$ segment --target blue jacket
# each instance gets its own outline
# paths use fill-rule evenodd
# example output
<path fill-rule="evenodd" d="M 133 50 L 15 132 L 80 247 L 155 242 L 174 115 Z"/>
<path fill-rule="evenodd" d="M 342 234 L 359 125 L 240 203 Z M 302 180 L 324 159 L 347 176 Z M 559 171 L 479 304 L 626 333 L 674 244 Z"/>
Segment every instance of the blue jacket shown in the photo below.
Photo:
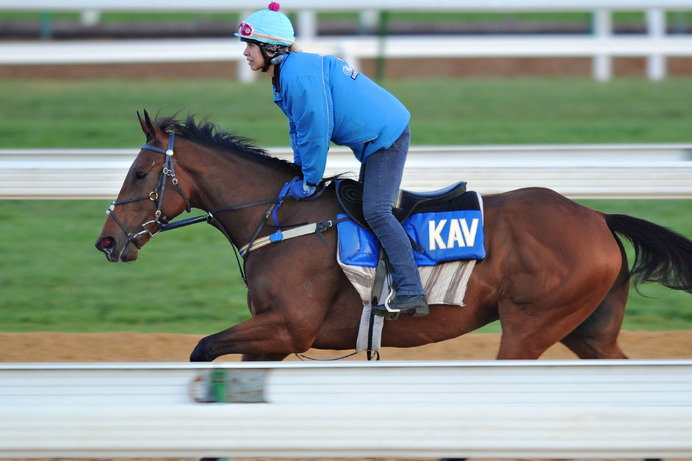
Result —
<path fill-rule="evenodd" d="M 288 117 L 291 144 L 294 154 L 294 162 L 301 165 L 305 181 L 316 185 L 324 174 L 330 142 L 349 147 L 361 164 L 371 154 L 381 149 L 390 147 L 399 137 L 408 125 L 411 116 L 403 104 L 390 93 L 362 74 L 355 71 L 345 62 L 335 57 L 302 52 L 289 53 L 280 65 L 279 88 L 274 87 L 274 101 Z"/>

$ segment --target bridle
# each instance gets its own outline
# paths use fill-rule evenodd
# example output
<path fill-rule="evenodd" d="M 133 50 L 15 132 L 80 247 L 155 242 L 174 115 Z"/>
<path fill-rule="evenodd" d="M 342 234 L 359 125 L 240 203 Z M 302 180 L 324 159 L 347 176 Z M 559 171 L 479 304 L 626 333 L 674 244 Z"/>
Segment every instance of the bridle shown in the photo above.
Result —
<path fill-rule="evenodd" d="M 163 201 L 166 185 L 166 180 L 168 176 L 185 203 L 187 212 L 191 212 L 191 206 L 187 197 L 181 187 L 175 174 L 173 157 L 174 153 L 175 133 L 171 131 L 169 135 L 167 148 L 163 149 L 146 143 L 142 145 L 141 149 L 154 151 L 165 155 L 165 161 L 157 185 L 149 194 L 120 201 L 113 201 L 107 211 L 126 236 L 129 242 L 133 244 L 137 249 L 142 249 L 137 239 L 143 235 L 155 236 L 160 232 L 174 229 L 201 222 L 211 223 L 216 221 L 215 214 L 267 204 L 273 205 L 266 213 L 257 230 L 253 236 L 252 241 L 256 239 L 263 225 L 275 211 L 276 207 L 283 201 L 283 190 L 278 198 L 272 198 L 257 200 L 229 206 L 201 216 L 170 222 L 162 210 Z M 141 224 L 142 230 L 137 233 L 129 232 L 125 225 L 120 221 L 115 213 L 116 206 L 143 200 L 149 200 L 157 203 L 157 208 L 152 219 Z M 224 227 L 219 225 L 218 227 L 226 236 L 232 242 Z M 149 229 L 155 226 L 156 230 Z"/>
<path fill-rule="evenodd" d="M 141 149 L 164 154 L 165 160 L 156 186 L 149 194 L 129 199 L 112 202 L 107 210 L 108 214 L 125 234 L 129 242 L 133 244 L 140 251 L 142 247 L 138 241 L 139 236 L 148 235 L 152 238 L 160 232 L 177 228 L 200 222 L 217 223 L 217 228 L 222 231 L 232 244 L 232 239 L 224 227 L 220 225 L 214 214 L 267 204 L 271 204 L 270 208 L 266 211 L 249 244 L 243 248 L 244 255 L 233 245 L 242 280 L 248 287 L 248 283 L 244 267 L 245 258 L 253 248 L 262 228 L 272 216 L 279 230 L 268 238 L 266 243 L 270 243 L 283 240 L 284 236 L 279 228 L 276 212 L 283 202 L 285 198 L 289 187 L 297 178 L 284 185 L 278 197 L 252 201 L 226 207 L 213 212 L 208 212 L 202 216 L 171 222 L 164 214 L 162 208 L 167 179 L 170 177 L 172 183 L 184 201 L 188 213 L 192 210 L 189 200 L 180 185 L 175 173 L 173 158 L 174 154 L 175 132 L 169 130 L 168 145 L 166 149 L 146 143 L 142 145 Z M 154 218 L 141 224 L 142 230 L 134 234 L 128 230 L 115 213 L 115 206 L 144 200 L 149 200 L 157 203 L 157 208 L 154 214 Z M 340 220 L 335 220 L 300 226 L 301 228 L 310 227 L 310 232 L 301 231 L 286 237 L 290 238 L 315 233 L 327 245 L 321 233 L 334 226 Z M 313 200 L 321 196 L 325 192 L 326 188 L 323 184 L 321 189 L 308 200 Z M 300 359 L 321 360 L 301 354 L 296 354 Z M 355 355 L 358 352 L 354 352 L 331 360 L 338 360 Z M 157 225 L 156 230 L 150 230 L 149 226 Z M 368 361 L 372 358 L 371 351 L 368 351 Z M 378 361 L 380 352 L 375 352 Z M 238 258 L 243 257 L 243 262 Z"/>
<path fill-rule="evenodd" d="M 129 240 L 139 251 L 142 247 L 137 239 L 141 236 L 146 235 L 153 237 L 160 232 L 174 229 L 201 222 L 213 224 L 225 235 L 236 251 L 236 256 L 243 280 L 247 284 L 244 268 L 244 261 L 251 250 L 259 248 L 267 244 L 310 233 L 315 233 L 326 243 L 320 234 L 335 225 L 337 221 L 325 221 L 317 223 L 302 225 L 294 225 L 288 227 L 298 227 L 293 232 L 285 230 L 286 237 L 282 232 L 277 219 L 277 212 L 284 200 L 291 184 L 299 178 L 295 177 L 291 182 L 286 183 L 277 197 L 246 202 L 226 207 L 204 215 L 171 222 L 163 213 L 162 208 L 167 179 L 169 177 L 186 204 L 186 212 L 191 212 L 191 206 L 175 175 L 173 156 L 174 152 L 175 133 L 171 131 L 169 135 L 167 148 L 163 149 L 146 143 L 140 147 L 144 150 L 149 150 L 166 155 L 164 164 L 156 186 L 149 194 L 120 201 L 113 201 L 107 211 Z M 257 206 L 271 204 L 270 208 L 265 212 L 248 244 L 242 248 L 238 249 L 227 231 L 214 215 L 221 213 Z M 154 214 L 154 218 L 141 224 L 142 230 L 134 234 L 120 221 L 115 213 L 115 206 L 144 200 L 149 200 L 157 203 L 157 208 Z M 263 227 L 272 216 L 277 231 L 269 237 L 263 238 L 258 244 L 258 237 Z M 323 185 L 320 190 L 307 200 L 314 200 L 321 196 L 327 188 Z M 243 257 L 243 264 L 239 261 Z M 149 229 L 155 226 L 155 230 Z"/>
<path fill-rule="evenodd" d="M 185 202 L 187 212 L 191 212 L 191 207 L 188 199 L 181 187 L 175 173 L 173 156 L 174 156 L 175 133 L 171 131 L 169 134 L 167 149 L 163 149 L 146 143 L 141 146 L 141 149 L 157 152 L 165 155 L 164 164 L 156 186 L 149 194 L 121 201 L 112 201 L 106 213 L 113 218 L 116 223 L 123 231 L 129 240 L 137 249 L 142 249 L 137 239 L 143 235 L 148 235 L 152 237 L 159 233 L 169 221 L 162 211 L 163 202 L 167 179 L 170 177 L 172 183 L 176 188 L 178 192 Z M 154 214 L 154 218 L 142 224 L 142 230 L 135 234 L 129 232 L 119 219 L 115 213 L 116 206 L 144 200 L 149 200 L 153 202 L 157 202 L 157 208 Z M 155 230 L 150 230 L 149 227 L 159 227 Z"/>

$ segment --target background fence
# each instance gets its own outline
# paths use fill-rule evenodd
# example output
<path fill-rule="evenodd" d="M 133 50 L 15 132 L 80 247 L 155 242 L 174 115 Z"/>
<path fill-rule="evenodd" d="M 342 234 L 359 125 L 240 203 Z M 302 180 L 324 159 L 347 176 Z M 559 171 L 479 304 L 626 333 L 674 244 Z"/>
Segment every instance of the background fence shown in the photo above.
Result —
<path fill-rule="evenodd" d="M 612 78 L 612 57 L 647 57 L 647 78 L 658 80 L 665 78 L 667 72 L 666 57 L 692 57 L 692 39 L 689 34 L 673 35 L 667 33 L 666 11 L 692 11 L 692 0 L 586 0 L 582 1 L 506 0 L 479 2 L 468 0 L 397 0 L 355 0 L 347 2 L 326 2 L 310 0 L 283 1 L 283 12 L 297 12 L 298 41 L 306 51 L 333 54 L 343 57 L 358 69 L 360 59 L 503 57 L 587 57 L 593 59 L 592 76 L 600 81 Z M 359 12 L 363 21 L 377 21 L 378 12 L 391 10 L 421 12 L 590 12 L 593 17 L 592 33 L 585 35 L 502 36 L 498 35 L 467 37 L 457 36 L 379 36 L 321 37 L 316 41 L 316 12 Z M 69 43 L 55 42 L 21 43 L 0 43 L 0 65 L 56 63 L 65 64 L 86 63 L 243 61 L 242 43 L 231 37 L 227 39 L 207 40 Z M 131 0 L 116 2 L 101 0 L 69 0 L 58 2 L 43 0 L 0 0 L 0 11 L 82 12 L 87 21 L 95 24 L 101 11 L 141 12 L 236 12 L 243 16 L 256 9 L 266 8 L 268 0 L 248 0 L 240 8 L 224 1 L 191 2 L 184 0 L 141 2 Z M 612 15 L 614 11 L 644 11 L 647 33 L 637 36 L 616 36 L 613 32 Z M 255 76 L 248 67 L 240 65 L 238 78 L 246 82 Z"/>
<path fill-rule="evenodd" d="M 403 182 L 403 188 L 422 191 L 441 188 L 460 180 L 468 181 L 468 188 L 485 194 L 532 186 L 548 187 L 573 198 L 692 198 L 692 144 L 651 145 L 457 146 L 411 147 Z M 115 199 L 137 151 L 124 149 L 95 150 L 90 149 L 55 149 L 51 150 L 0 150 L 0 199 Z M 326 176 L 347 172 L 357 175 L 360 165 L 349 150 L 337 147 L 332 149 L 328 158 Z M 292 160 L 290 149 L 270 149 L 273 155 Z"/>
<path fill-rule="evenodd" d="M 167 364 L 0 364 L 0 455 L 13 458 L 133 458 L 222 456 L 249 457 L 361 458 L 366 457 L 440 458 L 447 457 L 500 458 L 692 458 L 692 361 L 575 361 L 266 363 Z"/>

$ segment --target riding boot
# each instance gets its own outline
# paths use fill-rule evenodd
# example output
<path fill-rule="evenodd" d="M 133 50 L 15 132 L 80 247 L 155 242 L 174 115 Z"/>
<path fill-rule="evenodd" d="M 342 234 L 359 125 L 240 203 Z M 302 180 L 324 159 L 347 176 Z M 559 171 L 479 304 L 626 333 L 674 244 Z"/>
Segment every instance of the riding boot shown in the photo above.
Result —
<path fill-rule="evenodd" d="M 403 314 L 407 314 L 414 317 L 421 317 L 429 314 L 429 307 L 425 295 L 399 295 L 387 305 L 378 305 L 373 307 L 372 310 L 375 315 L 382 316 L 386 316 L 394 313 Z"/>

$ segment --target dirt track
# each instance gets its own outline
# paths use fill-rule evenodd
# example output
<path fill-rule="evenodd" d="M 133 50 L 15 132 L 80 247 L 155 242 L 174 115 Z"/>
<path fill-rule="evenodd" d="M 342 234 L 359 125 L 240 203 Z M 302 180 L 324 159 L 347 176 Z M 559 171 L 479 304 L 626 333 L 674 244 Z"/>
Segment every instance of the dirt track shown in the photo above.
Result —
<path fill-rule="evenodd" d="M 3 349 L 2 362 L 185 362 L 200 336 L 171 334 L 108 333 L 84 334 L 54 333 L 32 333 L 18 334 L 0 333 L 0 343 Z M 381 353 L 383 360 L 447 360 L 494 359 L 499 343 L 499 334 L 470 334 L 453 340 L 410 349 L 384 348 Z M 666 359 L 692 358 L 692 331 L 654 332 L 634 332 L 622 331 L 620 338 L 621 347 L 631 359 Z M 575 356 L 560 344 L 545 353 L 543 359 L 571 359 Z M 332 358 L 345 353 L 340 351 L 322 351 L 310 350 L 307 355 L 323 358 Z M 363 353 L 355 360 L 365 360 Z M 225 360 L 238 360 L 238 357 L 229 357 Z M 287 360 L 298 360 L 295 356 Z"/>

